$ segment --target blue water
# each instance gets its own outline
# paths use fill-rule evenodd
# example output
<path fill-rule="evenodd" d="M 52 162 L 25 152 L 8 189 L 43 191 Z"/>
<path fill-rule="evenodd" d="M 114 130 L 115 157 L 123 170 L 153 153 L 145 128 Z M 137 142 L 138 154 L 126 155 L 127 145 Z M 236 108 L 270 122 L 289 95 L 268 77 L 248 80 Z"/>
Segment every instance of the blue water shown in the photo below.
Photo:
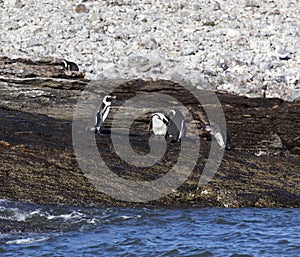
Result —
<path fill-rule="evenodd" d="M 254 208 L 236 209 L 209 208 L 205 209 L 181 209 L 171 210 L 167 209 L 101 208 L 80 208 L 45 206 L 26 204 L 4 200 L 0 200 L 0 224 L 14 224 L 13 229 L 6 231 L 6 225 L 1 225 L 4 232 L 0 236 L 0 256 L 218 256 L 222 257 L 229 256 L 235 257 L 242 256 L 300 256 L 300 222 L 299 209 L 258 209 Z"/>

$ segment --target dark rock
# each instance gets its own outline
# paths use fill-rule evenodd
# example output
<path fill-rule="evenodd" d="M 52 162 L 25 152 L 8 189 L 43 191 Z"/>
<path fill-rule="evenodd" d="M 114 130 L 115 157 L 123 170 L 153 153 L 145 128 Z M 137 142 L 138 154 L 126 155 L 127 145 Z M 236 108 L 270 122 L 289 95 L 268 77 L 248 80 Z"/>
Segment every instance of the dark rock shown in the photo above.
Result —
<path fill-rule="evenodd" d="M 14 79 L 21 78 L 35 78 L 39 77 L 50 78 L 71 78 L 76 79 L 80 78 L 83 79 L 85 75 L 82 71 L 75 72 L 70 74 L 66 72 L 64 68 L 62 63 L 63 59 L 47 58 L 42 58 L 35 60 L 29 60 L 20 58 L 16 59 L 12 59 L 5 57 L 0 57 L 0 76 L 11 77 Z"/>
<path fill-rule="evenodd" d="M 210 149 L 210 142 L 206 140 L 204 129 L 200 137 L 201 147 L 196 166 L 187 181 L 171 193 L 163 198 L 145 203 L 135 203 L 119 201 L 99 191 L 92 185 L 79 167 L 74 154 L 72 135 L 72 117 L 77 100 L 86 85 L 93 85 L 100 98 L 110 91 L 112 85 L 119 85 L 114 92 L 119 103 L 111 109 L 111 115 L 107 120 L 108 131 L 113 117 L 122 103 L 139 93 L 157 92 L 169 95 L 188 105 L 197 119 L 196 123 L 199 128 L 203 127 L 207 121 L 192 97 L 182 90 L 181 85 L 168 81 L 99 81 L 93 82 L 77 79 L 64 79 L 58 76 L 60 69 L 56 61 L 47 62 L 23 60 L 13 60 L 2 58 L 0 64 L 0 113 L 1 117 L 0 130 L 0 198 L 33 202 L 45 204 L 55 204 L 93 206 L 130 206 L 205 207 L 209 206 L 232 207 L 300 207 L 300 192 L 299 187 L 300 171 L 300 127 L 300 102 L 287 102 L 277 99 L 251 99 L 223 94 L 218 94 L 227 120 L 227 130 L 231 138 L 233 150 L 227 151 L 217 172 L 208 184 L 202 187 L 198 187 L 198 181 L 208 157 Z M 96 138 L 100 154 L 117 176 L 136 181 L 150 181 L 166 174 L 175 161 L 172 156 L 180 151 L 180 144 L 175 143 L 170 147 L 164 161 L 151 170 L 129 166 L 118 157 L 111 146 L 111 138 L 109 133 Z M 147 153 L 146 143 L 149 139 L 143 132 L 147 130 L 149 116 L 141 116 L 134 124 L 131 130 L 133 148 L 140 153 Z M 27 73 L 36 74 L 36 77 L 27 78 L 17 71 L 22 64 Z M 265 155 L 256 156 L 258 150 L 267 151 Z M 117 184 L 114 190 L 121 190 Z M 122 133 L 122 120 L 119 128 Z M 92 164 L 94 160 L 86 160 Z"/>
<path fill-rule="evenodd" d="M 215 26 L 216 25 L 214 21 L 207 21 L 203 23 L 203 26 Z"/>

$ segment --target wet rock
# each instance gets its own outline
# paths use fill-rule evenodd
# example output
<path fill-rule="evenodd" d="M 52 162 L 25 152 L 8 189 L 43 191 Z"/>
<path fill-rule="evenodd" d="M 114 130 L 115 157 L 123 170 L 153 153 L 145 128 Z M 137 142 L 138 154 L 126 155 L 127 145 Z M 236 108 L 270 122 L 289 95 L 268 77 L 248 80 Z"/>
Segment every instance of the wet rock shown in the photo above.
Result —
<path fill-rule="evenodd" d="M 12 145 L 8 142 L 4 141 L 0 141 L 0 145 L 4 146 L 5 147 L 9 147 Z"/>
<path fill-rule="evenodd" d="M 87 81 L 71 79 L 55 78 L 56 70 L 53 68 L 53 76 L 28 79 L 8 71 L 8 65 L 14 66 L 15 60 L 6 59 L 5 72 L 1 69 L 0 102 L 1 123 L 0 128 L 0 197 L 4 198 L 48 204 L 54 204 L 110 206 L 186 206 L 203 207 L 208 206 L 231 207 L 300 207 L 299 178 L 300 144 L 299 133 L 299 102 L 291 103 L 276 99 L 252 99 L 218 93 L 226 117 L 228 133 L 231 139 L 233 149 L 225 152 L 221 165 L 215 175 L 205 187 L 198 187 L 198 181 L 210 150 L 210 139 L 202 128 L 208 123 L 199 106 L 187 94 L 183 94 L 179 84 L 169 81 L 145 81 L 141 80 L 127 81 Z M 201 145 L 197 164 L 188 180 L 176 190 L 163 198 L 147 203 L 133 203 L 118 201 L 96 189 L 79 168 L 73 149 L 72 132 L 72 118 L 77 99 L 87 85 L 93 85 L 93 89 L 99 98 L 111 90 L 111 85 L 119 85 L 115 93 L 119 102 L 111 110 L 111 115 L 107 120 L 107 131 L 114 115 L 123 102 L 139 93 L 160 92 L 178 98 L 182 103 L 186 103 L 197 118 L 193 122 L 198 125 Z M 172 154 L 167 156 L 164 165 L 150 171 L 135 167 L 125 168 L 113 151 L 109 134 L 96 139 L 100 153 L 118 175 L 130 180 L 152 180 L 168 172 L 167 164 L 173 163 Z M 141 116 L 132 128 L 133 142 L 136 151 L 144 153 L 147 136 L 143 133 L 147 129 L 149 117 Z M 45 66 L 41 61 L 35 66 L 36 62 L 24 60 L 21 62 L 34 74 L 43 75 Z M 169 149 L 173 154 L 180 149 L 180 145 L 174 145 Z M 121 133 L 124 120 L 121 120 L 118 128 Z M 186 125 L 191 126 L 191 118 L 189 118 Z M 48 64 L 55 61 L 43 60 Z M 116 184 L 114 190 L 120 190 Z M 105 152 L 103 148 L 112 150 Z M 90 112 L 85 116 L 92 116 Z M 38 66 L 41 70 L 38 74 Z M 186 158 L 192 158 L 187 154 Z"/>
<path fill-rule="evenodd" d="M 276 134 L 272 134 L 271 136 L 265 139 L 258 143 L 257 148 L 257 152 L 254 154 L 258 156 L 264 155 L 268 155 L 273 154 L 273 155 L 280 154 L 281 151 L 283 147 L 282 141 L 280 137 Z"/>
<path fill-rule="evenodd" d="M 6 77 L 12 76 L 12 80 L 15 80 L 17 78 L 31 78 L 46 77 L 51 78 L 49 77 L 56 78 L 84 78 L 84 73 L 81 71 L 77 73 L 70 73 L 72 74 L 65 73 L 64 68 L 62 63 L 63 59 L 49 58 L 39 58 L 35 60 L 21 59 L 23 58 L 12 59 L 5 57 L 0 57 L 0 76 L 8 76 Z"/>

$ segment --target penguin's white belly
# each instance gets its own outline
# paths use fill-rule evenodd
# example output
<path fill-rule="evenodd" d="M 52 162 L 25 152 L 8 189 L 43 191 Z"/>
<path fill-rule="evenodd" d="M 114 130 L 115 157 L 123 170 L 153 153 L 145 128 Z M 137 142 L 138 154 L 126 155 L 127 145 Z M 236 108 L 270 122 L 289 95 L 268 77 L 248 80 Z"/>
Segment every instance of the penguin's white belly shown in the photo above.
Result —
<path fill-rule="evenodd" d="M 103 115 L 102 113 L 103 117 L 103 123 L 105 121 L 110 111 L 110 105 L 108 105 L 103 111 Z"/>
<path fill-rule="evenodd" d="M 221 133 L 219 132 L 218 132 L 214 135 L 216 140 L 221 148 L 225 148 L 225 144 L 224 139 Z"/>
<path fill-rule="evenodd" d="M 153 118 L 152 129 L 154 134 L 156 135 L 165 136 L 167 131 L 167 127 L 165 123 L 159 119 L 156 119 L 155 117 Z"/>

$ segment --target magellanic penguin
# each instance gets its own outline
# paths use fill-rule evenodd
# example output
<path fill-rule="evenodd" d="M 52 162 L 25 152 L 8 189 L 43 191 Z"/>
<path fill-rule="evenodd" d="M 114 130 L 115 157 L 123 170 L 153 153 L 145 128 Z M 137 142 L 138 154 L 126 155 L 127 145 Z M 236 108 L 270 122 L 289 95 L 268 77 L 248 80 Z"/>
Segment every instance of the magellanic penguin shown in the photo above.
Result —
<path fill-rule="evenodd" d="M 227 132 L 227 130 L 219 128 L 217 125 L 206 125 L 205 128 L 205 130 L 211 134 L 213 136 L 214 136 L 217 142 L 221 148 L 225 148 L 227 150 L 231 150 L 232 148 L 231 141 L 229 136 Z"/>
<path fill-rule="evenodd" d="M 166 136 L 167 130 L 167 128 L 169 124 L 169 118 L 165 115 L 162 113 L 157 112 L 152 114 L 150 120 L 148 128 L 148 134 L 150 134 L 150 132 L 151 128 L 154 134 L 154 135 L 161 136 Z"/>
<path fill-rule="evenodd" d="M 77 64 L 73 62 L 68 61 L 64 59 L 62 63 L 63 63 L 64 69 L 68 72 L 78 72 L 79 70 L 79 68 Z"/>
<path fill-rule="evenodd" d="M 170 121 L 168 126 L 166 138 L 169 139 L 171 139 L 171 142 L 179 142 L 182 138 L 184 136 L 185 130 L 185 118 L 181 111 L 177 110 L 171 110 L 170 113 Z"/>
<path fill-rule="evenodd" d="M 96 115 L 95 133 L 101 133 L 101 130 L 102 126 L 108 115 L 109 114 L 112 101 L 112 100 L 116 98 L 116 96 L 108 95 L 104 97 L 99 109 Z"/>

